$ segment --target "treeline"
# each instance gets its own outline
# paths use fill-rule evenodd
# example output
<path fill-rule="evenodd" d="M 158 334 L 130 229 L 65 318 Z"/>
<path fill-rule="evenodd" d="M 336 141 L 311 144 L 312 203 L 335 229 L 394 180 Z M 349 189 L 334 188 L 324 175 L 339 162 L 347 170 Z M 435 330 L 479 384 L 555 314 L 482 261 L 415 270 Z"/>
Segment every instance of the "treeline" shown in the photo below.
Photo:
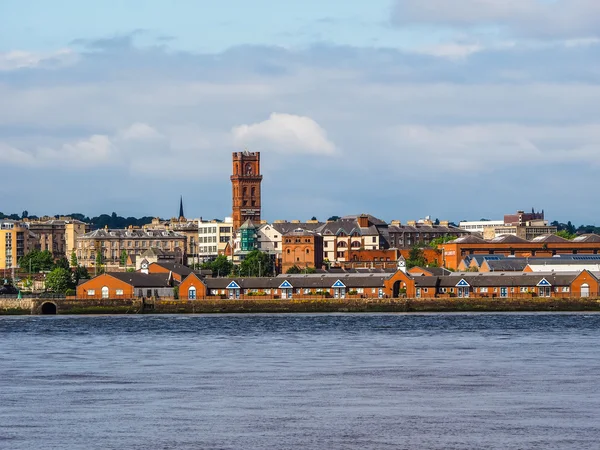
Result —
<path fill-rule="evenodd" d="M 130 226 L 139 227 L 151 223 L 154 217 L 146 216 L 140 218 L 132 217 L 122 217 L 113 212 L 111 215 L 103 214 L 91 218 L 80 213 L 75 213 L 51 216 L 57 219 L 60 217 L 69 217 L 90 224 L 94 229 L 107 227 L 110 228 L 126 228 Z M 0 212 L 0 219 L 21 220 L 36 220 L 40 218 L 34 215 L 30 215 L 27 211 L 23 211 L 21 215 L 15 214 L 10 214 L 8 215 Z"/>
<path fill-rule="evenodd" d="M 580 225 L 578 228 L 569 221 L 565 224 L 557 221 L 554 221 L 549 224 L 552 226 L 556 226 L 559 232 L 564 231 L 571 235 L 592 234 L 600 234 L 600 227 L 593 225 Z"/>

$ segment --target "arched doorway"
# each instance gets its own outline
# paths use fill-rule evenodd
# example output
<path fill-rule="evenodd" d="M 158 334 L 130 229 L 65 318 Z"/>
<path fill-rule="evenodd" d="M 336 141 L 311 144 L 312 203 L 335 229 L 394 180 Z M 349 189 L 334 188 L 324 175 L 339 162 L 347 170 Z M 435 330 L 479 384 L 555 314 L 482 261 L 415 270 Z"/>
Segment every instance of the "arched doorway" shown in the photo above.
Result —
<path fill-rule="evenodd" d="M 400 280 L 399 280 L 395 282 L 393 286 L 393 298 L 397 298 L 399 297 L 400 289 Z"/>
<path fill-rule="evenodd" d="M 188 290 L 188 300 L 196 300 L 196 288 L 193 286 L 191 286 Z"/>
<path fill-rule="evenodd" d="M 104 299 L 108 299 L 109 297 L 109 288 L 107 286 L 103 286 L 101 290 L 103 300 Z"/>
<path fill-rule="evenodd" d="M 57 313 L 57 307 L 55 303 L 49 302 L 44 302 L 41 306 L 41 314 L 44 315 L 56 315 Z"/>
<path fill-rule="evenodd" d="M 589 285 L 586 283 L 585 283 L 581 285 L 581 297 L 588 297 L 590 296 L 590 292 Z"/>

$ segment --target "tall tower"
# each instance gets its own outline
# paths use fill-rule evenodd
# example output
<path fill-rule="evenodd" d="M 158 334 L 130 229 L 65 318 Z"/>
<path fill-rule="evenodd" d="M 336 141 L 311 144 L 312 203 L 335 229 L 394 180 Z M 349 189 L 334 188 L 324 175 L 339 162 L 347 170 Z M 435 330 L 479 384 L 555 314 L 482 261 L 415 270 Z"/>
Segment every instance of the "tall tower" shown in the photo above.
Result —
<path fill-rule="evenodd" d="M 260 173 L 260 152 L 249 152 L 246 150 L 243 152 L 234 152 L 232 162 L 233 163 L 231 180 L 232 184 L 232 205 L 233 231 L 236 231 L 245 221 L 249 219 L 257 223 L 261 220 L 261 186 L 262 176 Z"/>

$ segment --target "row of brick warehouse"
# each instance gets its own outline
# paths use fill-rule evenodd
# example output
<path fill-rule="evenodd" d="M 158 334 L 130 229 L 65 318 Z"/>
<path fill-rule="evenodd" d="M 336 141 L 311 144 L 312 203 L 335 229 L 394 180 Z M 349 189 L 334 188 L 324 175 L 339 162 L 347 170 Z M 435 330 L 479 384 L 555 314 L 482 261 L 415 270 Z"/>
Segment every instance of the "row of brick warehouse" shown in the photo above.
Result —
<path fill-rule="evenodd" d="M 136 272 L 106 273 L 82 283 L 77 287 L 77 297 L 81 299 L 92 298 L 173 298 L 177 290 L 179 300 L 198 300 L 210 298 L 251 298 L 280 299 L 322 297 L 343 298 L 396 298 L 400 297 L 419 298 L 487 297 L 492 298 L 525 297 L 586 297 L 599 295 L 600 273 L 588 271 L 565 273 L 452 273 L 438 269 L 413 270 L 413 272 L 376 270 L 372 269 L 364 270 L 325 272 L 313 274 L 280 275 L 275 277 L 233 278 L 213 278 L 175 264 L 169 266 L 153 263 L 148 269 L 148 273 Z"/>

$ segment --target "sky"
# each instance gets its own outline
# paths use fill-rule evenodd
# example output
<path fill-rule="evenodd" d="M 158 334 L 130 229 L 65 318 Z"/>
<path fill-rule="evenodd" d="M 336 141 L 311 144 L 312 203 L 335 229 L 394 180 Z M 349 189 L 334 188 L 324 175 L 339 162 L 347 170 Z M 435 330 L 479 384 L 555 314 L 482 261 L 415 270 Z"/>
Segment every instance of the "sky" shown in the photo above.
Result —
<path fill-rule="evenodd" d="M 598 0 L 289 0 L 220 0 L 144 0 L 85 2 L 73 0 L 1 0 L 0 7 L 0 211 L 5 213 L 56 214 L 81 213 L 91 216 L 114 211 L 121 216 L 176 216 L 182 194 L 187 218 L 222 218 L 231 214 L 231 151 L 260 151 L 263 177 L 263 219 L 292 219 L 368 213 L 386 220 L 412 221 L 428 216 L 450 221 L 496 219 L 520 209 L 545 209 L 547 219 L 596 225 L 600 210 L 593 199 L 600 184 L 600 8 Z"/>

